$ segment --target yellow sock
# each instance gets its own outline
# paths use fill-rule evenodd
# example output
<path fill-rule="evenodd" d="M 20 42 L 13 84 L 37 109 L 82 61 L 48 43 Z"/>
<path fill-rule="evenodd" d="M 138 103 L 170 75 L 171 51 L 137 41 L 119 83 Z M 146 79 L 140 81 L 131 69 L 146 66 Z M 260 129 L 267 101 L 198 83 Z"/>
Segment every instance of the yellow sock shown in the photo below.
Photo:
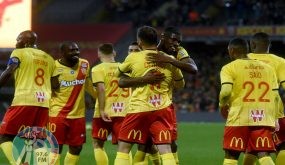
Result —
<path fill-rule="evenodd" d="M 11 165 L 16 165 L 16 162 L 13 157 L 12 154 L 13 143 L 9 141 L 7 142 L 5 142 L 0 145 L 2 149 L 3 152 Z"/>
<path fill-rule="evenodd" d="M 270 156 L 266 156 L 259 159 L 259 161 L 260 165 L 274 165 L 274 163 Z"/>
<path fill-rule="evenodd" d="M 144 160 L 143 164 L 144 163 L 143 165 L 148 165 L 149 163 L 149 158 L 150 154 L 148 153 L 146 153 Z"/>
<path fill-rule="evenodd" d="M 285 150 L 280 150 L 276 158 L 276 165 L 284 165 L 285 163 Z"/>
<path fill-rule="evenodd" d="M 161 163 L 160 155 L 158 151 L 157 153 L 153 154 L 151 154 L 149 155 L 150 159 L 154 165 L 160 165 Z"/>
<path fill-rule="evenodd" d="M 129 163 L 132 165 L 133 163 L 133 158 L 131 150 L 129 153 Z"/>
<path fill-rule="evenodd" d="M 177 165 L 179 164 L 178 152 L 174 152 L 176 153 L 173 153 L 174 158 Z"/>
<path fill-rule="evenodd" d="M 252 154 L 246 153 L 245 155 L 244 153 L 243 164 L 246 165 L 256 165 L 257 157 L 256 156 Z"/>
<path fill-rule="evenodd" d="M 64 165 L 76 165 L 79 159 L 79 155 L 73 155 L 68 152 L 67 153 L 64 160 Z"/>
<path fill-rule="evenodd" d="M 129 154 L 120 152 L 117 152 L 116 158 L 114 164 L 115 165 L 130 165 L 129 162 L 130 164 L 129 159 Z"/>
<path fill-rule="evenodd" d="M 233 159 L 224 159 L 223 165 L 237 165 L 238 161 Z"/>
<path fill-rule="evenodd" d="M 165 165 L 175 165 L 176 163 L 175 159 L 174 158 L 173 153 L 165 153 L 167 154 L 162 154 L 161 156 L 162 160 L 162 164 Z"/>
<path fill-rule="evenodd" d="M 138 149 L 136 153 L 135 153 L 133 161 L 134 165 L 136 165 L 138 163 L 144 162 L 146 155 L 146 153 L 139 150 Z"/>
<path fill-rule="evenodd" d="M 97 165 L 107 165 L 109 164 L 108 157 L 104 149 L 98 148 L 99 149 L 94 149 L 94 153 L 95 159 Z"/>

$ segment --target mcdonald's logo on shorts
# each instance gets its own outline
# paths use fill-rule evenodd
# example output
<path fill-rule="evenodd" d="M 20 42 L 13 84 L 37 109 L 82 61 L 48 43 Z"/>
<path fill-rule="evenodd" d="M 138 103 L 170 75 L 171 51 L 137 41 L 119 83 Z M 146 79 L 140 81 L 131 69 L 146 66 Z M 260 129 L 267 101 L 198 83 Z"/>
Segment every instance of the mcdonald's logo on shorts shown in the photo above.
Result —
<path fill-rule="evenodd" d="M 166 140 L 171 140 L 171 136 L 169 131 L 167 130 L 163 131 L 165 130 L 161 130 L 159 134 L 159 141 Z"/>
<path fill-rule="evenodd" d="M 265 142 L 267 142 L 267 147 L 270 148 L 271 147 L 270 142 L 268 138 L 269 137 L 258 137 L 256 141 L 256 148 L 259 148 L 259 142 L 261 142 L 261 147 L 265 147 Z"/>
<path fill-rule="evenodd" d="M 108 134 L 108 130 L 106 129 L 100 128 L 97 135 L 99 136 L 97 137 L 103 138 L 107 138 Z"/>
<path fill-rule="evenodd" d="M 139 130 L 138 130 L 133 129 L 129 132 L 128 137 L 129 140 L 132 135 L 132 139 L 136 139 L 138 135 L 138 140 L 141 140 L 142 132 Z"/>
<path fill-rule="evenodd" d="M 237 148 L 238 148 L 238 147 L 240 143 L 240 148 L 243 149 L 244 148 L 244 144 L 242 138 L 238 138 L 234 137 L 231 139 L 230 146 L 231 147 L 232 147 L 234 142 L 234 147 Z"/>

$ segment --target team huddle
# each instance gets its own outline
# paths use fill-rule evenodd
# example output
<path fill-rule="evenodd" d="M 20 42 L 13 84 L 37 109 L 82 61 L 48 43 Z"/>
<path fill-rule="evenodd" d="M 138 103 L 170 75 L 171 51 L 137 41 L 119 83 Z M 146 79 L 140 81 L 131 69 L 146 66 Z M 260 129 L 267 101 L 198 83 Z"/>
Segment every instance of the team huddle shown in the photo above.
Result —
<path fill-rule="evenodd" d="M 59 153 L 50 153 L 51 157 L 59 158 L 52 164 L 59 164 L 63 144 L 69 145 L 69 149 L 64 159 L 64 164 L 76 164 L 83 146 L 86 140 L 85 101 L 85 91 L 96 101 L 92 125 L 92 134 L 96 164 L 109 164 L 107 153 L 104 148 L 104 144 L 109 134 L 112 134 L 112 142 L 119 145 L 115 164 L 142 164 L 148 162 L 148 155 L 154 164 L 178 164 L 177 147 L 175 141 L 177 137 L 176 126 L 176 118 L 172 101 L 172 91 L 178 88 L 183 88 L 185 84 L 181 70 L 194 75 L 197 71 L 197 67 L 184 48 L 179 45 L 182 37 L 179 31 L 173 27 L 169 27 L 164 30 L 158 44 L 158 33 L 153 27 L 143 26 L 137 31 L 137 42 L 130 45 L 128 55 L 122 64 L 115 61 L 116 53 L 111 43 L 104 43 L 98 46 L 98 53 L 101 63 L 90 69 L 88 61 L 79 57 L 80 52 L 78 45 L 74 42 L 63 42 L 60 47 L 61 58 L 54 60 L 50 55 L 36 48 L 37 35 L 31 31 L 24 31 L 18 36 L 16 48 L 12 53 L 5 71 L 1 74 L 0 81 L 1 87 L 13 75 L 15 80 L 15 92 L 13 100 L 3 119 L 0 129 L 0 139 L 1 147 L 10 164 L 17 164 L 12 155 L 13 140 L 20 131 L 32 126 L 45 127 L 56 137 L 59 147 Z M 133 143 L 138 143 L 138 150 L 133 159 L 130 151 Z"/>
<path fill-rule="evenodd" d="M 88 61 L 80 57 L 79 46 L 74 42 L 63 42 L 60 46 L 61 58 L 55 60 L 48 54 L 38 49 L 36 44 L 37 36 L 33 31 L 25 31 L 19 34 L 15 50 L 11 54 L 7 67 L 0 77 L 0 88 L 13 76 L 15 80 L 15 92 L 13 100 L 2 121 L 0 128 L 0 146 L 11 165 L 19 164 L 12 156 L 13 140 L 17 134 L 26 128 L 35 126 L 40 127 L 46 127 L 56 138 L 59 145 L 59 153 L 50 153 L 50 157 L 57 157 L 57 161 L 50 163 L 56 165 L 60 164 L 60 157 L 63 145 L 68 145 L 69 149 L 64 159 L 64 164 L 68 165 L 77 164 L 80 153 L 86 140 L 85 101 L 85 91 L 96 101 L 92 124 L 92 134 L 95 160 L 97 165 L 109 165 L 108 151 L 104 149 L 104 144 L 110 134 L 112 135 L 112 143 L 118 145 L 115 165 L 148 164 L 148 158 L 155 164 L 171 165 L 179 164 L 176 141 L 177 137 L 177 129 L 175 112 L 172 100 L 173 91 L 184 87 L 185 83 L 182 72 L 193 75 L 199 72 L 194 61 L 180 44 L 182 37 L 178 29 L 173 27 L 166 27 L 160 37 L 155 29 L 149 26 L 143 26 L 137 29 L 137 41 L 130 45 L 128 54 L 123 63 L 115 62 L 116 52 L 111 43 L 104 43 L 98 46 L 98 56 L 101 63 L 91 68 Z M 270 41 L 268 35 L 264 33 L 257 33 L 251 38 L 250 47 L 253 53 L 249 54 L 247 41 L 237 37 L 229 42 L 228 51 L 233 61 L 222 68 L 221 73 L 221 89 L 219 99 L 219 104 L 222 116 L 226 119 L 223 148 L 225 152 L 224 165 L 233 165 L 238 163 L 238 159 L 241 152 L 246 153 L 243 161 L 245 165 L 255 164 L 257 160 L 263 165 L 275 164 L 269 154 L 277 151 L 276 164 L 285 164 L 285 122 L 282 101 L 278 93 L 279 85 L 284 88 L 285 76 L 285 60 L 269 53 Z M 133 155 L 131 151 L 133 144 L 137 144 L 137 152 Z"/>

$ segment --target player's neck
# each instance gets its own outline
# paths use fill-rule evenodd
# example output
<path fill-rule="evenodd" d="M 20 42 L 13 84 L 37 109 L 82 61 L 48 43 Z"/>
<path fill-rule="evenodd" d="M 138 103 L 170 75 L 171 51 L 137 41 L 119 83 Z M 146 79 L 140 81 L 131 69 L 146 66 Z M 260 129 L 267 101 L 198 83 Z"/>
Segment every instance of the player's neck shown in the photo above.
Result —
<path fill-rule="evenodd" d="M 115 62 L 115 60 L 112 56 L 112 58 L 101 58 L 101 61 L 106 63 L 110 63 Z"/>
<path fill-rule="evenodd" d="M 78 64 L 79 63 L 71 63 L 67 61 L 64 59 L 60 59 L 58 60 L 59 62 L 60 63 L 65 66 L 70 67 L 72 68 Z"/>
<path fill-rule="evenodd" d="M 142 49 L 145 50 L 157 50 L 157 49 L 156 45 L 151 45 L 153 46 L 142 46 Z"/>
<path fill-rule="evenodd" d="M 255 54 L 268 54 L 269 52 L 269 48 L 263 48 L 265 47 L 259 48 L 257 47 L 254 51 Z"/>
<path fill-rule="evenodd" d="M 262 51 L 256 51 L 253 53 L 258 54 L 268 54 L 270 52 L 268 51 L 260 50 Z"/>

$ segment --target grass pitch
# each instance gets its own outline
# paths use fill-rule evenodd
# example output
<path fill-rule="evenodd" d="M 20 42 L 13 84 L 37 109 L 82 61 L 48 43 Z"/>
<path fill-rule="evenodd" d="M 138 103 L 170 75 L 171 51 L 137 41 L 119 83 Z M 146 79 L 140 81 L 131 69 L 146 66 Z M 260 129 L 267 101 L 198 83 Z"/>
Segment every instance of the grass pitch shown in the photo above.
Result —
<path fill-rule="evenodd" d="M 222 165 L 224 153 L 222 149 L 223 123 L 179 123 L 178 131 L 179 135 L 178 142 L 178 146 L 180 165 Z M 87 141 L 82 150 L 79 162 L 79 165 L 95 164 L 92 142 L 91 134 L 91 130 L 89 128 L 87 131 Z M 106 141 L 105 148 L 109 157 L 109 161 L 111 165 L 113 164 L 116 153 L 116 146 L 112 145 L 110 141 Z M 0 165 L 8 164 L 8 163 L 1 149 L 0 154 Z M 63 153 L 61 157 L 61 164 L 63 164 L 63 160 L 66 153 L 67 147 L 64 147 Z M 133 151 L 135 151 L 136 147 L 134 144 Z"/>

